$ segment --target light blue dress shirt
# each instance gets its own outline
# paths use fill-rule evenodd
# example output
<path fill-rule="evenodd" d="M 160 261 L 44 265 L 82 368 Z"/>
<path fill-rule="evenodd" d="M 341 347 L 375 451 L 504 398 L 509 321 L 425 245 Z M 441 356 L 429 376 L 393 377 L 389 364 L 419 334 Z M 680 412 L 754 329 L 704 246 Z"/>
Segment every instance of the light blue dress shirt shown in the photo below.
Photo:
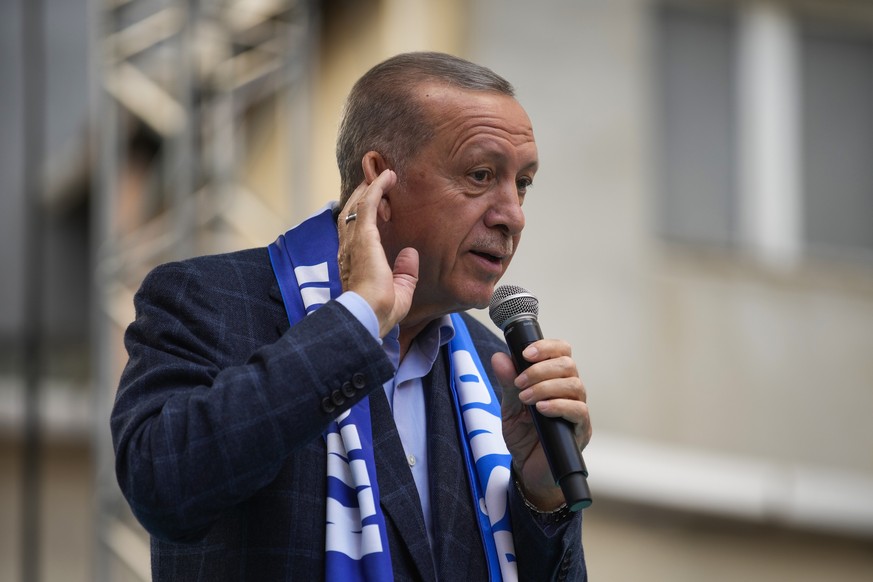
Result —
<path fill-rule="evenodd" d="M 392 411 L 396 426 L 418 491 L 430 543 L 434 544 L 430 501 L 428 467 L 427 418 L 422 379 L 429 373 L 438 356 L 440 348 L 451 340 L 454 335 L 454 328 L 448 315 L 428 325 L 416 338 L 405 355 L 400 361 L 399 330 L 398 325 L 383 339 L 378 338 L 378 321 L 373 311 L 363 298 L 353 292 L 346 292 L 336 299 L 344 306 L 369 330 L 373 337 L 382 342 L 383 348 L 396 369 L 396 375 L 383 386 Z"/>

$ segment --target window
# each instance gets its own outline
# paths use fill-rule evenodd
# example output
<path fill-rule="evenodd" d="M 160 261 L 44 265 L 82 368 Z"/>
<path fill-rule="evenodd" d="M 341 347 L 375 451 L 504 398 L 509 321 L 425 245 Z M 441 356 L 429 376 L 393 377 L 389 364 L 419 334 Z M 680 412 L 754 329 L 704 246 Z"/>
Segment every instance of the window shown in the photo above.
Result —
<path fill-rule="evenodd" d="M 804 235 L 811 251 L 837 248 L 873 250 L 873 35 L 853 34 L 849 31 L 808 23 L 802 30 L 802 56 L 803 189 L 803 201 L 805 213 Z"/>
<path fill-rule="evenodd" d="M 806 254 L 873 254 L 873 29 L 853 24 L 852 5 L 834 12 L 842 21 L 807 12 L 791 11 L 791 4 L 777 2 L 692 4 L 662 1 L 654 14 L 658 41 L 659 201 L 658 228 L 665 238 L 688 243 L 742 248 L 763 259 L 790 263 Z"/>
<path fill-rule="evenodd" d="M 659 164 L 661 171 L 659 217 L 662 235 L 683 241 L 727 245 L 733 240 L 736 229 L 735 190 L 736 113 L 734 103 L 734 86 L 735 23 L 726 10 L 685 9 L 666 5 L 658 11 L 660 58 L 658 73 L 660 78 L 660 120 L 662 135 Z"/>

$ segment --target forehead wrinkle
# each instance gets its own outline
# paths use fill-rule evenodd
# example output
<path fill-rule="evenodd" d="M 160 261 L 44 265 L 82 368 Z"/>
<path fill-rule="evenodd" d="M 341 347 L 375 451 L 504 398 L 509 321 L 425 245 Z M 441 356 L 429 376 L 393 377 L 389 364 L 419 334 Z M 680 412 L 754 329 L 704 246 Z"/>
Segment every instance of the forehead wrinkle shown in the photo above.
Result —
<path fill-rule="evenodd" d="M 508 142 L 513 148 L 529 143 L 534 144 L 532 128 L 528 125 L 520 131 L 514 130 L 507 125 L 505 118 L 499 116 L 487 115 L 478 115 L 472 118 L 457 118 L 451 119 L 437 128 L 438 131 L 453 131 L 452 124 L 459 123 L 449 153 L 449 157 L 457 157 L 463 148 L 467 146 L 470 142 L 486 136 L 493 137 Z M 499 148 L 484 143 L 474 146 L 491 154 L 497 154 L 505 158 L 505 153 L 499 151 Z"/>
<path fill-rule="evenodd" d="M 434 137 L 452 132 L 449 156 L 457 156 L 462 147 L 470 140 L 483 134 L 505 139 L 513 147 L 535 142 L 531 123 L 525 111 L 514 97 L 505 95 L 486 92 L 468 91 L 442 85 L 424 84 L 418 87 L 418 97 L 426 107 L 428 117 L 434 132 Z"/>

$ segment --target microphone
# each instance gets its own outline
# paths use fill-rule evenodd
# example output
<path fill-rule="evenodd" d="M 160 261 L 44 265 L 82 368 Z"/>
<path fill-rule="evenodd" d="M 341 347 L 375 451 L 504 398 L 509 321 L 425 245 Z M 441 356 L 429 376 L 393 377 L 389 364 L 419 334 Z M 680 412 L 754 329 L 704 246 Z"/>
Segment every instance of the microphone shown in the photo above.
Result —
<path fill-rule="evenodd" d="M 592 501 L 587 481 L 588 472 L 576 443 L 573 424 L 565 419 L 547 417 L 538 412 L 534 405 L 528 407 L 555 481 L 561 488 L 570 511 L 578 511 L 591 505 Z M 526 289 L 512 285 L 503 285 L 496 289 L 490 302 L 489 315 L 495 325 L 503 330 L 517 372 L 521 373 L 531 365 L 521 354 L 529 344 L 544 338 L 537 320 L 538 310 L 538 299 Z"/>

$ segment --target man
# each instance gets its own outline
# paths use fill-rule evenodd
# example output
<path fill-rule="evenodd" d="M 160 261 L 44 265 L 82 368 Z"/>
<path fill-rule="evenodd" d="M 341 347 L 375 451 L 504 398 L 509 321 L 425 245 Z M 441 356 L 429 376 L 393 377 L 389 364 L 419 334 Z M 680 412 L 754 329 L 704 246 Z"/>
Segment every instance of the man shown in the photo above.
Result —
<path fill-rule="evenodd" d="M 524 352 L 532 367 L 518 376 L 501 341 L 462 311 L 486 305 L 516 250 L 524 224 L 521 206 L 539 164 L 532 128 L 509 83 L 486 68 L 440 53 L 400 54 L 373 68 L 357 82 L 347 102 L 336 148 L 343 186 L 339 203 L 289 231 L 269 247 L 163 265 L 148 275 L 136 297 L 137 317 L 125 336 L 130 359 L 122 377 L 112 419 L 119 483 L 133 511 L 152 536 L 152 566 L 155 580 L 520 580 L 586 579 L 579 514 L 567 511 L 560 489 L 555 486 L 525 405 L 574 423 L 580 448 L 591 438 L 585 392 L 566 343 L 554 340 L 537 341 Z"/>

